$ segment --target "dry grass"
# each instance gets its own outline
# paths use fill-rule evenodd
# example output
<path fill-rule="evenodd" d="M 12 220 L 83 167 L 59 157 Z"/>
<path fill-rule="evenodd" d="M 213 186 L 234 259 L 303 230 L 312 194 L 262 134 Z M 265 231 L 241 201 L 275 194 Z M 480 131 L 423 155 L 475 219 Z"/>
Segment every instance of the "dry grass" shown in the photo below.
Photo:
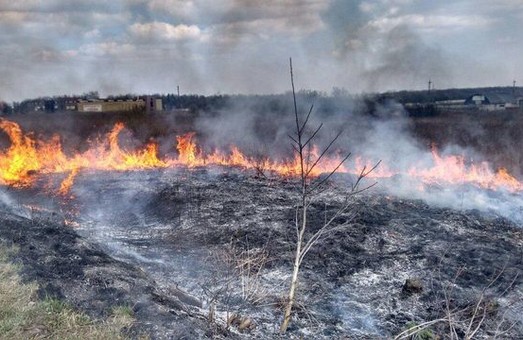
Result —
<path fill-rule="evenodd" d="M 112 315 L 105 320 L 93 320 L 84 314 L 73 310 L 62 301 L 54 299 L 38 300 L 36 293 L 38 286 L 34 283 L 22 283 L 18 272 L 20 268 L 9 262 L 9 257 L 17 250 L 13 248 L 7 248 L 0 244 L 0 339 L 123 339 L 122 330 L 133 323 L 132 310 L 126 307 L 119 307 L 114 309 Z"/>

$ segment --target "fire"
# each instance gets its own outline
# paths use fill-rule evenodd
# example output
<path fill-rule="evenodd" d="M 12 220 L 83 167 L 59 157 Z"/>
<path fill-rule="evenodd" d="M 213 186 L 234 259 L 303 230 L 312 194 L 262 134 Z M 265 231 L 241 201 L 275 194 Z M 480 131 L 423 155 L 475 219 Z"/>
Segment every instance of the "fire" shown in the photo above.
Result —
<path fill-rule="evenodd" d="M 522 191 L 523 185 L 518 180 L 508 173 L 507 169 L 501 168 L 496 172 L 492 171 L 490 165 L 486 162 L 482 162 L 475 164 L 472 162 L 467 163 L 463 156 L 451 155 L 443 157 L 439 155 L 437 149 L 433 147 L 432 152 L 433 166 L 429 168 L 423 168 L 413 167 L 408 170 L 408 174 L 412 177 L 419 178 L 425 183 L 430 184 L 441 184 L 445 183 L 456 184 L 473 184 L 483 188 L 493 189 L 504 188 L 513 191 Z"/>
<path fill-rule="evenodd" d="M 12 186 L 31 186 L 40 174 L 67 174 L 57 190 L 60 195 L 67 195 L 72 187 L 77 174 L 84 169 L 102 171 L 125 171 L 145 169 L 170 168 L 179 166 L 194 167 L 211 165 L 230 166 L 275 173 L 282 176 L 298 176 L 300 172 L 300 159 L 297 157 L 283 161 L 251 157 L 245 154 L 237 146 L 231 146 L 229 151 L 215 150 L 210 153 L 203 152 L 196 142 L 195 133 L 188 133 L 176 137 L 176 148 L 179 157 L 172 159 L 163 159 L 159 158 L 158 145 L 154 142 L 149 142 L 144 147 L 133 150 L 125 150 L 120 145 L 121 134 L 125 127 L 123 123 L 117 123 L 104 137 L 90 142 L 86 151 L 68 156 L 63 152 L 59 136 L 54 136 L 48 141 L 37 140 L 30 134 L 24 134 L 19 125 L 7 120 L 0 120 L 0 128 L 5 132 L 11 143 L 7 149 L 0 152 L 0 184 Z M 387 164 L 381 164 L 367 176 L 374 178 L 386 178 L 401 174 L 405 174 L 423 184 L 469 184 L 488 189 L 503 189 L 515 192 L 523 190 L 523 185 L 503 167 L 494 172 L 487 162 L 474 163 L 461 156 L 453 155 L 443 156 L 433 147 L 432 154 L 432 164 L 423 166 L 416 164 L 405 170 L 392 170 Z M 358 174 L 364 169 L 369 170 L 376 164 L 361 157 L 355 157 L 352 167 L 340 163 L 342 158 L 335 155 L 326 156 L 311 169 L 311 162 L 306 161 L 316 159 L 320 154 L 319 149 L 314 146 L 307 150 L 305 162 L 313 177 L 337 168 L 339 172 Z"/>
<path fill-rule="evenodd" d="M 495 182 L 500 184 L 505 187 L 509 188 L 513 191 L 522 191 L 523 189 L 523 184 L 520 182 L 514 177 L 508 173 L 507 169 L 503 168 L 500 168 L 496 173 L 496 177 Z"/>
<path fill-rule="evenodd" d="M 41 164 L 35 146 L 34 140 L 30 137 L 23 134 L 21 129 L 16 123 L 5 120 L 0 120 L 0 127 L 9 137 L 11 145 L 6 151 L 0 154 L 0 178 L 4 184 L 19 186 L 26 186 L 32 183 L 31 173 L 41 169 Z"/>
<path fill-rule="evenodd" d="M 197 147 L 195 142 L 193 141 L 194 133 L 188 133 L 181 136 L 176 136 L 177 144 L 177 149 L 179 154 L 178 159 L 178 163 L 186 165 L 190 167 L 203 165 L 204 163 L 201 158 L 201 154 Z"/>
<path fill-rule="evenodd" d="M 120 148 L 118 141 L 118 137 L 124 128 L 123 123 L 117 123 L 104 139 L 92 143 L 86 152 L 67 157 L 62 150 L 59 136 L 54 136 L 48 141 L 35 142 L 31 135 L 25 135 L 16 123 L 5 120 L 0 120 L 0 127 L 9 137 L 11 145 L 5 152 L 0 153 L 0 182 L 5 185 L 22 186 L 30 186 L 34 180 L 33 174 L 41 173 L 45 174 L 52 173 L 69 173 L 60 186 L 59 193 L 66 194 L 73 184 L 76 176 L 81 169 L 108 170 L 129 170 L 159 168 L 166 167 L 167 163 L 158 158 L 158 146 L 151 142 L 142 149 L 131 152 L 125 151 Z"/>
<path fill-rule="evenodd" d="M 69 174 L 62 182 L 59 189 L 59 194 L 63 195 L 67 195 L 71 188 L 74 183 L 74 179 L 76 176 L 79 170 L 79 168 L 74 168 Z"/>

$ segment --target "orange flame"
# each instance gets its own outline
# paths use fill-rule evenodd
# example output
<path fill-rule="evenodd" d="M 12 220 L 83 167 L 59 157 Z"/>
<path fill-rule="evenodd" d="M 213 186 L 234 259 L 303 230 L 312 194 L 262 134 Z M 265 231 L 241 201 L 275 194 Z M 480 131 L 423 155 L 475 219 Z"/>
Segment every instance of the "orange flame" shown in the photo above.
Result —
<path fill-rule="evenodd" d="M 0 128 L 6 132 L 12 145 L 4 152 L 0 154 L 0 177 L 3 183 L 10 185 L 27 186 L 32 182 L 31 173 L 36 171 L 41 168 L 38 155 L 36 151 L 34 140 L 28 136 L 24 136 L 18 124 L 5 120 L 0 120 Z"/>
<path fill-rule="evenodd" d="M 419 168 L 415 166 L 411 167 L 408 171 L 409 176 L 421 179 L 423 183 L 432 184 L 440 184 L 444 183 L 457 184 L 465 184 L 463 183 L 473 184 L 483 188 L 493 189 L 504 188 L 513 191 L 519 191 L 523 189 L 522 183 L 508 173 L 507 169 L 501 168 L 496 172 L 492 171 L 490 165 L 486 162 L 482 162 L 478 164 L 471 163 L 467 164 L 463 156 L 451 155 L 444 157 L 440 156 L 436 148 L 432 148 L 432 155 L 434 166 L 427 168 Z"/>
<path fill-rule="evenodd" d="M 60 185 L 59 193 L 64 194 L 70 189 L 78 172 L 82 168 L 101 170 L 128 170 L 166 167 L 167 163 L 158 158 L 158 146 L 154 143 L 149 143 L 143 149 L 132 152 L 127 152 L 121 149 L 118 143 L 118 136 L 124 128 L 123 123 L 117 123 L 108 135 L 105 141 L 99 141 L 95 143 L 84 153 L 68 157 L 63 153 L 59 136 L 53 136 L 48 142 L 40 141 L 36 143 L 30 135 L 24 135 L 18 124 L 5 120 L 0 120 L 0 127 L 9 137 L 11 145 L 5 152 L 0 153 L 0 183 L 5 185 L 22 186 L 29 186 L 34 182 L 34 173 L 60 173 L 69 172 L 68 176 Z"/>
<path fill-rule="evenodd" d="M 218 150 L 206 155 L 198 146 L 193 132 L 176 137 L 178 155 L 176 159 L 160 159 L 158 155 L 158 144 L 151 142 L 136 150 L 128 151 L 121 148 L 119 142 L 120 136 L 125 127 L 122 123 L 117 123 L 105 137 L 90 143 L 85 152 L 67 156 L 62 150 L 59 136 L 54 136 L 48 141 L 36 141 L 31 134 L 24 134 L 18 124 L 7 120 L 0 119 L 0 128 L 8 135 L 11 145 L 5 150 L 0 152 L 0 184 L 14 186 L 31 186 L 39 174 L 60 173 L 68 174 L 62 182 L 58 191 L 61 195 L 66 195 L 74 184 L 74 180 L 81 169 L 91 169 L 103 171 L 122 171 L 183 166 L 194 167 L 209 165 L 232 166 L 248 169 L 256 169 L 274 173 L 284 176 L 298 176 L 300 172 L 300 161 L 298 157 L 285 161 L 275 161 L 267 158 L 259 159 L 247 156 L 237 146 L 231 146 L 229 153 Z M 443 183 L 456 184 L 464 183 L 490 189 L 503 188 L 514 192 L 523 190 L 523 184 L 503 168 L 493 171 L 487 162 L 476 164 L 466 161 L 464 157 L 454 155 L 442 156 L 433 147 L 431 166 L 414 165 L 403 172 L 425 184 Z M 340 165 L 342 158 L 333 156 L 326 157 L 311 169 L 310 160 L 316 159 L 319 154 L 318 148 L 312 147 L 307 151 L 305 163 L 309 166 L 311 176 L 331 171 L 339 166 L 338 171 L 348 173 L 359 174 L 364 167 L 367 171 L 376 164 L 359 157 L 355 157 L 354 168 L 344 164 Z M 384 163 L 367 176 L 374 178 L 386 178 L 402 173 L 392 170 Z"/>
<path fill-rule="evenodd" d="M 501 168 L 496 172 L 495 179 L 495 183 L 497 183 L 502 186 L 508 188 L 513 191 L 522 191 L 523 189 L 523 184 L 510 174 L 508 172 L 506 168 Z"/>
<path fill-rule="evenodd" d="M 177 144 L 177 149 L 179 154 L 178 159 L 178 163 L 191 167 L 203 165 L 204 163 L 201 159 L 201 154 L 195 142 L 193 141 L 194 133 L 190 132 L 192 133 L 187 133 L 181 136 L 176 136 Z"/>
<path fill-rule="evenodd" d="M 59 194 L 64 195 L 64 196 L 68 194 L 71 188 L 74 183 L 74 179 L 78 173 L 79 169 L 80 168 L 74 168 L 69 174 L 62 182 L 59 189 Z"/>

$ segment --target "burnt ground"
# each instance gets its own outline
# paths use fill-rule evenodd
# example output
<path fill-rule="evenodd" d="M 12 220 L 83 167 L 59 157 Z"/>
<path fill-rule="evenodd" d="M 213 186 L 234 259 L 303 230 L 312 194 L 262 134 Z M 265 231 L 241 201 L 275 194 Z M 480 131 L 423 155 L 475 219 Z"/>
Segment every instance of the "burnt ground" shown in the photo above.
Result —
<path fill-rule="evenodd" d="M 205 337 L 206 327 L 205 320 L 199 311 L 181 302 L 176 295 L 166 293 L 138 267 L 115 259 L 87 239 L 80 237 L 77 232 L 64 224 L 55 213 L 38 212 L 36 216 L 23 216 L 3 211 L 0 215 L 0 242 L 10 245 L 16 245 L 19 250 L 13 261 L 20 264 L 22 269 L 21 274 L 24 281 L 37 281 L 40 287 L 38 292 L 39 298 L 53 297 L 65 300 L 69 304 L 95 318 L 107 317 L 115 306 L 131 306 L 137 321 L 135 325 L 125 331 L 127 335 L 134 337 L 147 334 L 155 338 L 184 338 L 189 339 Z"/>
<path fill-rule="evenodd" d="M 39 193 L 16 190 L 6 193 L 0 229 L 1 239 L 21 247 L 17 260 L 23 264 L 23 277 L 40 282 L 42 295 L 56 295 L 95 316 L 105 315 L 112 305 L 132 305 L 138 321 L 128 334 L 146 333 L 155 338 L 238 338 L 275 338 L 282 315 L 281 309 L 291 271 L 295 234 L 293 225 L 296 185 L 291 181 L 255 177 L 238 171 L 218 169 L 177 170 L 121 173 L 86 173 L 79 176 L 69 201 Z M 381 191 L 378 186 L 355 199 L 352 209 L 356 214 L 349 227 L 336 233 L 313 248 L 304 261 L 296 313 L 289 330 L 290 336 L 312 338 L 389 338 L 412 325 L 444 317 L 448 302 L 459 335 L 463 335 L 476 308 L 486 316 L 476 338 L 490 338 L 508 329 L 500 338 L 522 338 L 523 286 L 523 232 L 517 224 L 492 213 L 431 206 L 420 200 L 398 198 Z M 336 180 L 311 208 L 311 231 L 336 210 L 344 196 L 347 177 Z M 432 331 L 443 336 L 448 333 L 447 323 L 434 324 Z M 35 204 L 46 209 L 27 208 Z M 209 322 L 209 311 L 213 311 L 213 318 Z"/>

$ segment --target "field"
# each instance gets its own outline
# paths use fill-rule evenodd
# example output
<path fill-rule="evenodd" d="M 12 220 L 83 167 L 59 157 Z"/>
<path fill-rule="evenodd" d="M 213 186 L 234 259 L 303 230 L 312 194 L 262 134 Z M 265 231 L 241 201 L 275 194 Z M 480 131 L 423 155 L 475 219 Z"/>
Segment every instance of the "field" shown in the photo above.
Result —
<path fill-rule="evenodd" d="M 278 336 L 292 264 L 295 233 L 293 227 L 299 184 L 295 177 L 266 172 L 262 169 L 200 163 L 196 166 L 178 163 L 172 167 L 127 170 L 86 168 L 78 173 L 68 195 L 59 195 L 48 189 L 63 179 L 63 173 L 38 173 L 30 187 L 3 187 L 1 193 L 1 240 L 17 246 L 18 252 L 9 258 L 21 264 L 21 277 L 34 283 L 35 296 L 55 299 L 94 320 L 104 319 L 116 308 L 128 308 L 135 321 L 117 332 L 121 337 L 149 336 L 153 338 L 254 338 L 272 339 Z M 366 179 L 377 185 L 352 199 L 349 211 L 336 217 L 336 223 L 351 222 L 315 246 L 303 263 L 297 303 L 289 331 L 291 337 L 368 339 L 391 338 L 409 329 L 426 326 L 421 334 L 433 338 L 454 332 L 479 338 L 516 338 L 523 333 L 520 315 L 523 310 L 522 252 L 523 238 L 519 191 L 477 186 L 475 182 L 449 183 L 419 182 L 405 174 Z M 63 138 L 64 152 L 71 153 L 87 148 L 87 141 L 109 132 L 116 121 L 124 121 L 128 131 L 119 137 L 123 149 L 153 140 L 166 147 L 159 154 L 172 152 L 177 134 L 198 130 L 200 117 L 165 113 L 147 117 L 134 114 L 92 115 L 22 116 L 10 117 L 37 138 L 46 138 L 57 132 Z M 408 127 L 421 145 L 470 149 L 495 163 L 518 171 L 519 161 L 502 147 L 518 140 L 519 115 L 496 116 L 459 114 L 449 117 L 418 118 L 408 121 Z M 309 208 L 310 233 L 337 210 L 356 177 L 350 173 L 340 173 L 328 179 L 326 191 L 319 194 Z M 204 131 L 197 135 L 204 142 L 214 137 Z M 278 127 L 265 124 L 268 135 Z M 311 182 L 324 181 L 321 175 Z"/>

